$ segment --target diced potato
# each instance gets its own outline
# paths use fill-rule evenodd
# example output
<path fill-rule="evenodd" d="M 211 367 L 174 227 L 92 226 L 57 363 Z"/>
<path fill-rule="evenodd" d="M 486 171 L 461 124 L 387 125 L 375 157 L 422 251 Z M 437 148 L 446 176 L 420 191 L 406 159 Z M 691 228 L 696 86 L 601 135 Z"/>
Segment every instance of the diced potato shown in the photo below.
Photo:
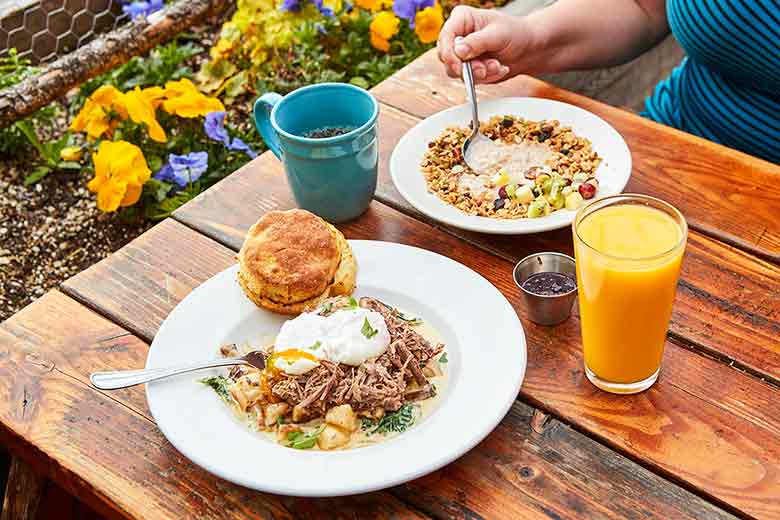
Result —
<path fill-rule="evenodd" d="M 260 430 L 265 430 L 266 426 L 264 423 L 264 414 L 263 407 L 256 403 L 250 407 L 250 411 L 255 412 L 257 417 L 257 425 Z"/>
<path fill-rule="evenodd" d="M 230 384 L 229 389 L 230 394 L 235 401 L 238 405 L 241 411 L 245 412 L 248 409 L 249 401 L 243 390 L 239 385 L 235 384 Z"/>
<path fill-rule="evenodd" d="M 303 430 L 299 427 L 294 425 L 288 424 L 280 425 L 277 431 L 277 441 L 283 444 L 288 444 L 288 434 L 294 432 L 302 432 Z"/>
<path fill-rule="evenodd" d="M 289 409 L 289 404 L 282 402 L 284 403 L 278 403 L 270 404 L 265 407 L 264 414 L 264 422 L 266 426 L 272 426 L 277 423 L 278 418 L 282 417 L 288 413 Z"/>
<path fill-rule="evenodd" d="M 331 425 L 326 425 L 322 432 L 320 434 L 317 439 L 317 443 L 320 449 L 325 450 L 329 450 L 341 447 L 347 444 L 350 439 L 350 434 L 338 428 Z"/>
<path fill-rule="evenodd" d="M 443 375 L 443 372 L 440 365 L 438 359 L 430 359 L 426 365 L 423 369 L 423 374 L 429 377 L 435 377 Z"/>
<path fill-rule="evenodd" d="M 327 411 L 325 419 L 328 424 L 339 427 L 347 431 L 352 432 L 358 428 L 358 419 L 350 404 L 346 404 L 334 407 Z"/>
<path fill-rule="evenodd" d="M 294 406 L 292 412 L 292 420 L 297 423 L 302 422 L 306 422 L 311 418 L 311 414 L 309 410 L 305 408 L 298 406 Z"/>

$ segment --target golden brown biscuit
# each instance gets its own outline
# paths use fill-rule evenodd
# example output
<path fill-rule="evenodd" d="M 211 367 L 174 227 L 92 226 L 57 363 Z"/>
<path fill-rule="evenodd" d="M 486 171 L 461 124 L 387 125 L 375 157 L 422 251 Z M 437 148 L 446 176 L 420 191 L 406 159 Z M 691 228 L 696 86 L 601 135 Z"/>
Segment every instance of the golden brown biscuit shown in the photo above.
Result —
<path fill-rule="evenodd" d="M 343 234 L 331 225 L 332 230 L 336 236 L 341 252 L 341 260 L 335 274 L 333 283 L 330 289 L 330 296 L 347 295 L 351 294 L 355 288 L 357 272 L 357 264 L 350 246 Z"/>
<path fill-rule="evenodd" d="M 275 313 L 289 315 L 294 315 L 313 310 L 329 297 L 329 289 L 320 295 L 300 302 L 288 303 L 281 303 L 259 295 L 251 290 L 241 272 L 238 272 L 238 281 L 240 285 L 249 299 L 258 306 Z"/>
<path fill-rule="evenodd" d="M 305 210 L 270 211 L 250 228 L 238 256 L 244 287 L 248 294 L 284 305 L 296 303 L 319 297 L 327 291 L 333 280 L 341 260 L 339 243 L 329 224 Z"/>

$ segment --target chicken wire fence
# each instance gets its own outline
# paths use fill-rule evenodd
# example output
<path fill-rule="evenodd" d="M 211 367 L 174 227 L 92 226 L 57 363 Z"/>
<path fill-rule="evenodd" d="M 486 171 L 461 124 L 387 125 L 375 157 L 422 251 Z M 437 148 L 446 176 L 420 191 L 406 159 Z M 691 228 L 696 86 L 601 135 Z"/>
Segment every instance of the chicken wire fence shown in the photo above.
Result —
<path fill-rule="evenodd" d="M 19 56 L 30 59 L 35 64 L 46 63 L 75 50 L 89 42 L 94 35 L 113 30 L 130 19 L 122 11 L 122 0 L 0 0 L 0 55 L 6 55 L 11 48 L 16 48 Z"/>

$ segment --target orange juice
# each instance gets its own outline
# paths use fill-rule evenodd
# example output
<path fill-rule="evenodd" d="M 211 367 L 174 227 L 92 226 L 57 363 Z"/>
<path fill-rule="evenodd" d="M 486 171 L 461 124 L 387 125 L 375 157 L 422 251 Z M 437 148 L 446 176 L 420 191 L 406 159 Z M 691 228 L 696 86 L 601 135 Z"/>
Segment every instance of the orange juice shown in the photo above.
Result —
<path fill-rule="evenodd" d="M 617 393 L 631 393 L 643 390 L 655 382 L 660 366 L 687 234 L 687 225 L 677 210 L 659 200 L 648 197 L 621 195 L 600 200 L 583 208 L 574 221 L 575 249 L 584 358 L 587 376 L 596 386 Z"/>

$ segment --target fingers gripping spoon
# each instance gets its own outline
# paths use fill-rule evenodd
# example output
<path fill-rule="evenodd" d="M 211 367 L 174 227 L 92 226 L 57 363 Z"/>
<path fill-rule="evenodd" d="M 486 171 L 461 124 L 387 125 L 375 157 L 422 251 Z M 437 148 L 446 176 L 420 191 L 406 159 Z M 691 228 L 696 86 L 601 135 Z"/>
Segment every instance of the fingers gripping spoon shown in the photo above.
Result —
<path fill-rule="evenodd" d="M 498 146 L 480 131 L 477 100 L 472 68 L 470 61 L 464 61 L 462 67 L 462 74 L 467 94 L 472 110 L 472 133 L 463 143 L 461 150 L 463 159 L 468 167 L 476 173 L 480 173 L 482 166 L 478 157 L 488 154 L 495 156 L 498 155 L 490 150 Z M 463 41 L 463 37 L 458 36 L 455 41 L 456 44 Z"/>

